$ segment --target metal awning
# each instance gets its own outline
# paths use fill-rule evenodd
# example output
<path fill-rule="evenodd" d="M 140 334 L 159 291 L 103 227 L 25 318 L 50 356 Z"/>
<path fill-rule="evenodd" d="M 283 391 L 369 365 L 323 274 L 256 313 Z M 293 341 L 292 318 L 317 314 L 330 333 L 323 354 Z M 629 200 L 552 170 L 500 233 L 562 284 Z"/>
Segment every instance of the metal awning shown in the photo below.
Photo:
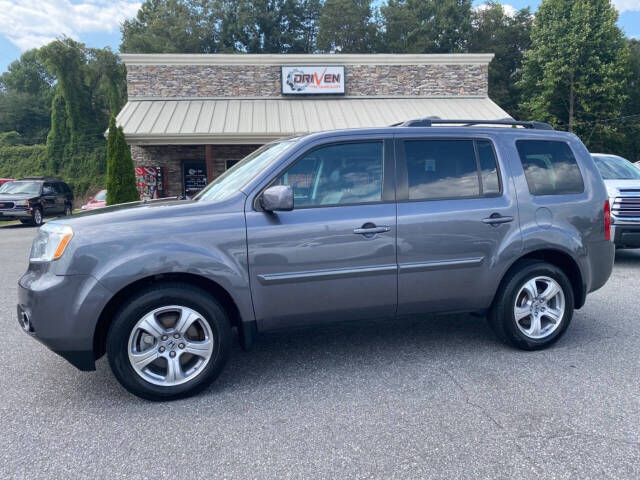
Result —
<path fill-rule="evenodd" d="M 117 117 L 118 124 L 122 126 L 128 143 L 135 144 L 261 144 L 279 138 L 326 130 L 350 128 L 386 126 L 411 119 L 432 116 L 448 119 L 473 119 L 492 120 L 510 118 L 508 114 L 488 98 L 459 97 L 451 98 L 387 97 L 337 97 L 320 99 L 300 98 L 218 98 L 196 99 L 134 99 L 128 102 Z"/>

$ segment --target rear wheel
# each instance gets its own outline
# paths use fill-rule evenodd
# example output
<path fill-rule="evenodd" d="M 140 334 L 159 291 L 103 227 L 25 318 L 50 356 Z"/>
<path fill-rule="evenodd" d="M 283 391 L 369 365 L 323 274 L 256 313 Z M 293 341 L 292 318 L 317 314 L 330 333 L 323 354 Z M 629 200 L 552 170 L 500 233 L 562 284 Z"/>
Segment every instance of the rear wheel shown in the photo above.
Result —
<path fill-rule="evenodd" d="M 116 316 L 107 336 L 107 352 L 110 365 L 116 377 L 125 388 L 135 395 L 152 400 L 166 400 L 187 397 L 204 389 L 218 376 L 226 361 L 230 347 L 231 333 L 229 320 L 223 308 L 205 292 L 196 287 L 178 284 L 165 284 L 145 290 L 128 302 Z"/>
<path fill-rule="evenodd" d="M 564 272 L 554 265 L 539 261 L 532 260 L 518 263 L 502 284 L 489 315 L 489 322 L 492 328 L 501 339 L 512 346 L 527 350 L 541 349 L 551 345 L 565 332 L 573 316 L 574 296 L 571 284 Z"/>

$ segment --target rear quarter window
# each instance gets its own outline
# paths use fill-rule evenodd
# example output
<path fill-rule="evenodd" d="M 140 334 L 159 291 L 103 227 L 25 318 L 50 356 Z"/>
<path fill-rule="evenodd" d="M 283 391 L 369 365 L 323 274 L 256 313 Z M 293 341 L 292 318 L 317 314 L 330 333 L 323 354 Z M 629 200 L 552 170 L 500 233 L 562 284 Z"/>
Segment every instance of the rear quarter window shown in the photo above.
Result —
<path fill-rule="evenodd" d="M 567 143 L 560 141 L 530 140 L 518 140 L 516 144 L 530 193 L 537 196 L 548 195 L 577 194 L 584 192 L 584 182 L 576 159 Z"/>

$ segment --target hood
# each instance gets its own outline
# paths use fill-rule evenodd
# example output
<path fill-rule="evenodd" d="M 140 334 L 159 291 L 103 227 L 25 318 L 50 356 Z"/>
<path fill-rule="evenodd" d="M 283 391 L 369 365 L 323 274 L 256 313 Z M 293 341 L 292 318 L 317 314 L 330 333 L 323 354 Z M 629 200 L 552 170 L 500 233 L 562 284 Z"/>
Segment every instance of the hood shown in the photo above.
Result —
<path fill-rule="evenodd" d="M 625 190 L 630 190 L 635 192 L 632 193 L 640 194 L 640 180 L 634 179 L 609 179 L 604 181 L 609 197 L 614 197 L 619 196 L 624 193 Z"/>
<path fill-rule="evenodd" d="M 244 194 L 239 193 L 226 201 L 222 202 L 167 199 L 162 199 L 144 202 L 133 202 L 89 210 L 85 210 L 80 213 L 55 221 L 68 224 L 77 231 L 84 230 L 107 234 L 110 229 L 118 229 L 125 228 L 134 230 L 138 228 L 155 227 L 168 224 L 172 220 L 183 218 L 186 222 L 191 215 L 214 215 L 218 213 L 226 213 L 244 210 Z"/>
<path fill-rule="evenodd" d="M 35 197 L 33 195 L 25 194 L 16 194 L 4 193 L 0 193 L 0 202 L 7 201 L 29 200 L 33 198 Z"/>

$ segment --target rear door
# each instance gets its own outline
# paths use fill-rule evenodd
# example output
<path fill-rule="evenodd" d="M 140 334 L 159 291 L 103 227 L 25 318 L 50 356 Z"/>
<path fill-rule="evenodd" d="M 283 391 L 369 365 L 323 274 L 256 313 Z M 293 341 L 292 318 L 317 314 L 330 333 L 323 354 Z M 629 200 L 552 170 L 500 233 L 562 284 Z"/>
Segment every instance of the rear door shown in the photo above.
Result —
<path fill-rule="evenodd" d="M 256 201 L 246 207 L 250 279 L 255 313 L 261 329 L 347 319 L 384 317 L 395 315 L 397 299 L 396 228 L 396 207 L 394 199 L 394 159 L 392 139 L 375 138 L 359 141 L 325 143 L 314 147 L 302 154 L 273 180 L 270 184 L 291 185 L 294 191 L 294 210 L 287 212 L 263 212 Z"/>
<path fill-rule="evenodd" d="M 405 137 L 395 140 L 398 159 L 398 310 L 399 314 L 430 312 L 475 310 L 488 307 L 496 290 L 503 262 L 516 255 L 520 247 L 517 207 L 512 185 L 504 169 L 498 167 L 498 155 L 490 138 L 417 138 Z"/>
<path fill-rule="evenodd" d="M 62 183 L 60 182 L 53 182 L 53 186 L 55 194 L 56 212 L 58 213 L 62 213 L 64 212 L 67 196 L 67 194 Z"/>

